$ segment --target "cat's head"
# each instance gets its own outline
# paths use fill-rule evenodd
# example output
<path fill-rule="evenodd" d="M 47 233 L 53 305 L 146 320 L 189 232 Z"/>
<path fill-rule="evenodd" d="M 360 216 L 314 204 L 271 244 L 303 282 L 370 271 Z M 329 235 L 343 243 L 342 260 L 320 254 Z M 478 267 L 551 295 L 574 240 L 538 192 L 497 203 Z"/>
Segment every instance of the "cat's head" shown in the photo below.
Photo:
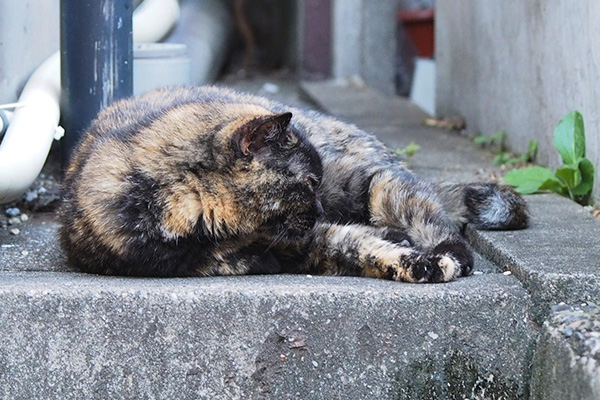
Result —
<path fill-rule="evenodd" d="M 292 114 L 288 113 L 264 115 L 250 117 L 237 127 L 231 136 L 231 141 L 234 157 L 231 178 L 238 197 L 238 203 L 247 206 L 246 213 L 249 218 L 254 218 L 259 230 L 268 235 L 275 235 L 291 238 L 303 235 L 313 227 L 319 215 L 323 212 L 319 196 L 319 188 L 322 177 L 322 167 L 321 160 L 315 148 L 304 135 L 291 125 Z"/>
<path fill-rule="evenodd" d="M 163 165 L 161 182 L 170 181 L 168 185 L 160 184 L 171 192 L 162 196 L 166 205 L 165 232 L 167 237 L 185 236 L 195 230 L 217 240 L 258 233 L 264 237 L 281 237 L 294 238 L 304 234 L 313 227 L 322 210 L 319 197 L 319 188 L 322 177 L 322 166 L 319 154 L 303 133 L 293 127 L 291 113 L 274 114 L 263 108 L 251 105 L 222 104 L 215 108 L 190 106 L 187 110 L 180 110 L 178 118 L 171 118 L 164 128 L 170 135 L 164 135 L 162 127 L 154 126 L 155 136 L 140 143 L 135 147 L 145 149 L 137 164 L 144 163 L 144 169 L 157 171 L 157 165 Z"/>

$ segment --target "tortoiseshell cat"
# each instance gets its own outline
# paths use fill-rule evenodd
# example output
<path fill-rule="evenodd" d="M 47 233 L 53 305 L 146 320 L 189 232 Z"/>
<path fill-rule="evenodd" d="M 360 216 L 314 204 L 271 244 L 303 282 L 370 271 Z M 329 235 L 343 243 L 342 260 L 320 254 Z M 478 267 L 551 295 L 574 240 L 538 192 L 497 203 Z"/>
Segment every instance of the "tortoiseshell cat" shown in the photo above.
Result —
<path fill-rule="evenodd" d="M 357 275 L 413 282 L 444 282 L 471 273 L 474 259 L 459 230 L 467 221 L 482 229 L 518 229 L 527 226 L 528 216 L 524 200 L 510 189 L 493 183 L 438 186 L 421 180 L 403 166 L 400 160 L 372 135 L 319 113 L 292 109 L 263 98 L 214 87 L 180 88 L 158 90 L 131 100 L 120 101 L 101 112 L 76 149 L 63 184 L 64 201 L 61 212 L 61 239 L 71 265 L 90 273 L 144 276 L 203 276 L 278 272 Z"/>

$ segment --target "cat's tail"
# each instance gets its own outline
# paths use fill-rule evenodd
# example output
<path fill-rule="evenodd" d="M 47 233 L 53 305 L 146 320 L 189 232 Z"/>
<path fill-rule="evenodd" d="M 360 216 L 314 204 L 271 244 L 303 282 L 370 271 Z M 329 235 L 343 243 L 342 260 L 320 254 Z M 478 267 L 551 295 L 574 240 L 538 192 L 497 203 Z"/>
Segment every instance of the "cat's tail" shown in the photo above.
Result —
<path fill-rule="evenodd" d="M 467 222 L 473 224 L 477 229 L 492 230 L 511 230 L 527 228 L 529 221 L 529 214 L 526 202 L 521 196 L 508 186 L 495 183 L 471 183 L 469 184 L 443 184 L 439 186 L 442 199 L 447 211 L 455 222 L 460 226 Z"/>

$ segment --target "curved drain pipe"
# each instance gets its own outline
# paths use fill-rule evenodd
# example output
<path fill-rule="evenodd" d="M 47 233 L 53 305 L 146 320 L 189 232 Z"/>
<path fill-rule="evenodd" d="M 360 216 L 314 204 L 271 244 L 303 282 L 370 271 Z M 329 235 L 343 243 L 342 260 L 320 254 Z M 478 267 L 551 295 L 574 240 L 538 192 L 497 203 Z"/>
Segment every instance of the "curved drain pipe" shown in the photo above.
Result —
<path fill-rule="evenodd" d="M 157 42 L 164 38 L 175 26 L 179 19 L 180 15 L 180 7 L 177 0 L 145 0 L 136 8 L 133 17 L 133 39 L 135 43 L 148 43 Z"/>
<path fill-rule="evenodd" d="M 16 108 L 0 145 L 0 204 L 15 200 L 27 190 L 38 176 L 47 158 L 53 140 L 62 137 L 63 130 L 58 125 L 60 114 L 59 103 L 61 86 L 60 81 L 60 53 L 56 52 L 40 65 L 34 72 L 25 86 L 18 101 L 20 106 Z M 133 31 L 134 42 L 153 42 L 162 39 L 177 23 L 179 16 L 179 6 L 177 0 L 146 0 L 136 8 L 133 17 Z"/>
<path fill-rule="evenodd" d="M 8 127 L 12 114 L 12 112 L 8 111 L 5 109 L 0 108 L 0 141 L 1 141 Z"/>

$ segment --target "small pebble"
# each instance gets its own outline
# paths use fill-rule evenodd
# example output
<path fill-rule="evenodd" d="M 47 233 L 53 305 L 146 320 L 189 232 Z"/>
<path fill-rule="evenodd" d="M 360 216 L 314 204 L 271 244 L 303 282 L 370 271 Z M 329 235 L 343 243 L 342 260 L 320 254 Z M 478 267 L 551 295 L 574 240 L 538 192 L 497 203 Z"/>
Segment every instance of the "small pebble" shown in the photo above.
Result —
<path fill-rule="evenodd" d="M 564 303 L 561 302 L 561 303 L 552 307 L 552 311 L 554 312 L 563 311 L 569 309 L 570 307 Z"/>
<path fill-rule="evenodd" d="M 512 272 L 510 271 L 504 271 L 503 274 L 507 276 L 512 274 Z"/>
<path fill-rule="evenodd" d="M 20 220 L 22 219 L 18 217 L 12 217 L 8 219 L 8 224 L 10 225 L 14 225 L 19 224 L 23 221 Z"/>
<path fill-rule="evenodd" d="M 317 362 L 313 360 L 312 363 L 315 368 L 318 367 L 318 363 Z"/>
<path fill-rule="evenodd" d="M 573 334 L 573 329 L 571 328 L 565 328 L 562 332 L 565 337 L 571 337 Z"/>
<path fill-rule="evenodd" d="M 474 270 L 473 275 L 483 275 L 483 272 L 481 271 L 475 271 Z"/>
<path fill-rule="evenodd" d="M 566 328 L 571 328 L 575 330 L 587 330 L 591 328 L 591 324 L 589 320 L 579 319 L 581 320 L 576 320 L 568 323 Z"/>
<path fill-rule="evenodd" d="M 27 214 L 21 214 L 20 219 L 23 223 L 24 222 L 28 221 L 29 218 Z"/>
<path fill-rule="evenodd" d="M 279 86 L 275 84 L 268 82 L 267 82 L 262 86 L 262 90 L 267 93 L 271 94 L 275 94 L 279 92 L 280 90 Z"/>
<path fill-rule="evenodd" d="M 9 229 L 10 234 L 14 235 L 18 235 L 20 234 L 20 230 L 18 228 L 14 228 L 10 230 Z"/>
<path fill-rule="evenodd" d="M 24 198 L 25 196 L 25 201 L 30 202 L 38 198 L 38 192 L 34 190 L 30 190 L 26 192 Z"/>
<path fill-rule="evenodd" d="M 19 215 L 20 214 L 20 210 L 18 208 L 14 207 L 13 208 L 9 208 L 5 211 L 8 216 L 10 217 L 14 217 Z"/>
<path fill-rule="evenodd" d="M 305 276 L 310 279 L 310 278 L 314 277 L 312 275 L 308 274 Z"/>
<path fill-rule="evenodd" d="M 428 336 L 434 340 L 438 339 L 439 337 L 439 335 L 433 332 L 428 332 Z"/>
<path fill-rule="evenodd" d="M 29 251 L 25 250 L 20 253 L 24 256 L 25 256 L 29 255 Z"/>

